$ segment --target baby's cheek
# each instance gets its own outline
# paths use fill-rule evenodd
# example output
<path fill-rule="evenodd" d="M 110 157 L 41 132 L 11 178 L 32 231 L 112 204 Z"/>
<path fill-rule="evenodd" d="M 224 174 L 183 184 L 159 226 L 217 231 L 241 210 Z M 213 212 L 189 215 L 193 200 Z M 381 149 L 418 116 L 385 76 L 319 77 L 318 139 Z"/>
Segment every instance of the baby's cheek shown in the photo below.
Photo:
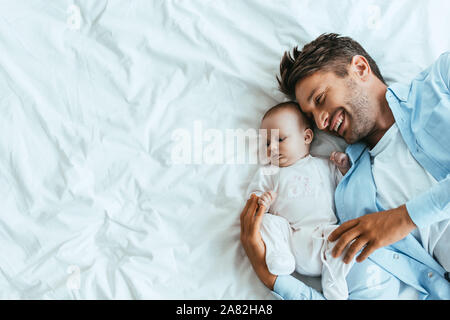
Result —
<path fill-rule="evenodd" d="M 286 151 L 292 155 L 295 154 L 296 156 L 301 153 L 302 153 L 305 145 L 304 141 L 303 141 L 300 139 L 292 139 L 290 144 L 286 147 L 288 147 Z"/>
<path fill-rule="evenodd" d="M 289 157 L 291 152 L 291 148 L 290 144 L 288 144 L 284 143 L 286 144 L 281 144 L 279 149 L 279 153 L 286 157 Z"/>

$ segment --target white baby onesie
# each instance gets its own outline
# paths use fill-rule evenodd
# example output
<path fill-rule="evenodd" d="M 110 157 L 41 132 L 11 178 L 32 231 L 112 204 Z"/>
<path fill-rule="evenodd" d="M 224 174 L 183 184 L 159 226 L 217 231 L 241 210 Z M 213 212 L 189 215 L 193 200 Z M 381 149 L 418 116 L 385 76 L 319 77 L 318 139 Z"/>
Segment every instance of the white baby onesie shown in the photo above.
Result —
<path fill-rule="evenodd" d="M 330 243 L 327 239 L 328 235 L 336 228 L 337 219 L 335 215 L 334 196 L 335 189 L 342 176 L 336 165 L 328 159 L 308 155 L 290 166 L 280 168 L 268 165 L 259 168 L 248 188 L 248 197 L 253 193 L 259 196 L 264 192 L 274 190 L 278 196 L 268 209 L 269 213 L 264 215 L 261 228 L 261 234 L 266 246 L 266 263 L 271 273 L 277 275 L 290 274 L 295 271 L 301 274 L 309 276 L 322 276 L 322 287 L 324 295 L 327 299 L 348 299 L 348 290 L 345 278 L 354 261 L 348 264 L 343 263 L 342 256 L 334 259 L 331 255 L 331 251 L 336 243 Z"/>

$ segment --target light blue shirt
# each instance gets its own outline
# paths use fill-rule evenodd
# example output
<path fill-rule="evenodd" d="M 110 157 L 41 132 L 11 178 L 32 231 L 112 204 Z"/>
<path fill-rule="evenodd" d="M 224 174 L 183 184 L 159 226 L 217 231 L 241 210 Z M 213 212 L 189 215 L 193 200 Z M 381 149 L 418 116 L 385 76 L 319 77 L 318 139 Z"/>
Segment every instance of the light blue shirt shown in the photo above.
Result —
<path fill-rule="evenodd" d="M 450 218 L 450 52 L 445 52 L 432 65 L 422 72 L 409 85 L 395 84 L 389 87 L 386 93 L 387 100 L 403 139 L 411 153 L 418 163 L 439 182 L 425 192 L 407 202 L 406 207 L 411 218 L 419 228 Z M 418 290 L 420 299 L 450 299 L 450 284 L 449 275 L 437 261 L 433 259 L 416 238 L 411 235 L 391 245 L 377 250 L 364 262 L 355 264 L 347 277 L 349 292 L 349 299 L 396 299 L 400 280 Z M 357 143 L 349 146 L 346 151 L 350 158 L 352 167 L 339 184 L 335 193 L 336 213 L 341 223 L 369 213 L 386 210 L 378 203 L 375 183 L 372 174 L 369 149 L 364 143 Z M 323 295 L 291 276 L 278 276 L 273 291 L 285 299 L 324 299 Z M 379 270 L 378 283 L 364 281 L 375 268 Z"/>

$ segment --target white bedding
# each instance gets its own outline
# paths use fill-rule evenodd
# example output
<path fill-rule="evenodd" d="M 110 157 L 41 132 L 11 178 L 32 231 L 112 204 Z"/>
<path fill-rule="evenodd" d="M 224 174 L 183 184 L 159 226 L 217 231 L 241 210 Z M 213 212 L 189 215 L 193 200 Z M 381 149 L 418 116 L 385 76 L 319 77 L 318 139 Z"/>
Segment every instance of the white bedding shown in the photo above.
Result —
<path fill-rule="evenodd" d="M 266 109 L 284 98 L 278 91 L 275 78 L 282 53 L 296 45 L 302 46 L 324 32 L 337 32 L 357 39 L 376 60 L 389 83 L 409 80 L 450 47 L 450 2 L 445 0 L 374 1 L 302 1 L 240 0 L 138 1 L 0 0 L 0 7 L 0 251 L 0 299 L 51 299 L 270 299 L 275 298 L 257 278 L 239 242 L 239 214 L 245 202 L 244 192 L 257 165 L 243 164 L 175 164 L 170 161 L 173 145 L 172 134 L 177 129 L 193 130 L 196 120 L 205 129 L 245 129 L 258 127 L 260 118 Z M 344 147 L 342 142 L 318 137 L 313 153 L 326 155 L 331 149 Z"/>

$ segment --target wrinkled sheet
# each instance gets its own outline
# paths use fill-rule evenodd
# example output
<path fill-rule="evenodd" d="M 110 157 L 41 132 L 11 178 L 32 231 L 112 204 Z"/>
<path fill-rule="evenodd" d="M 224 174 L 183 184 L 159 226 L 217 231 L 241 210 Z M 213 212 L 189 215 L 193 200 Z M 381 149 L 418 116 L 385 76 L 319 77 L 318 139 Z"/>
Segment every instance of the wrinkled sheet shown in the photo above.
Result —
<path fill-rule="evenodd" d="M 296 45 L 302 46 L 324 32 L 337 32 L 357 39 L 376 60 L 389 83 L 409 80 L 450 47 L 450 2 L 445 0 L 375 1 L 338 1 L 200 0 L 178 1 L 98 0 L 94 1 L 0 0 L 0 231 L 0 299 L 271 299 L 276 298 L 257 278 L 240 244 L 239 214 L 245 202 L 245 190 L 256 168 L 255 164 L 175 164 L 170 161 L 174 145 L 173 132 L 180 128 L 193 132 L 195 123 L 216 130 L 257 128 L 265 109 L 286 98 L 278 92 L 275 78 L 282 53 Z M 334 148 L 343 148 L 342 142 L 318 134 L 313 151 L 324 156 Z"/>

